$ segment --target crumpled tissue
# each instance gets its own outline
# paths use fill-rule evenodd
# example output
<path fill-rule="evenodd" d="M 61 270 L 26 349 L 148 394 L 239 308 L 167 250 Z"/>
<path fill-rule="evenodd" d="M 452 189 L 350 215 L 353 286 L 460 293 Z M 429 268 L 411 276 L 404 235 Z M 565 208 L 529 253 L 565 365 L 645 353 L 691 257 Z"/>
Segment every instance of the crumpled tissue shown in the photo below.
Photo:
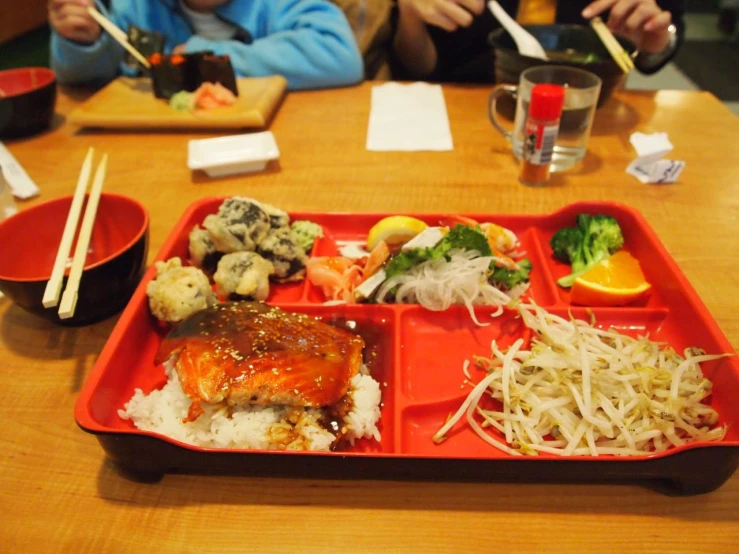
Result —
<path fill-rule="evenodd" d="M 627 167 L 626 172 L 635 177 L 643 183 L 673 183 L 678 179 L 686 164 L 682 161 L 666 160 L 662 158 L 674 149 L 666 133 L 645 134 L 637 132 L 630 135 L 630 141 L 637 153 L 637 158 Z"/>

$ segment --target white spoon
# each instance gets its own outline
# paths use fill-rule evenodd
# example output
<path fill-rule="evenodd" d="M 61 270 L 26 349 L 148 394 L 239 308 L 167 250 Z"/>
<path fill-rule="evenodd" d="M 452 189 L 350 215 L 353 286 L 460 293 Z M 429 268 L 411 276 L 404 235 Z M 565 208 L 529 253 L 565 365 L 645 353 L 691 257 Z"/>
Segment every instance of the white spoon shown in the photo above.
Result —
<path fill-rule="evenodd" d="M 490 1 L 487 5 L 494 16 L 512 37 L 521 55 L 546 60 L 548 59 L 544 50 L 536 38 L 524 29 L 512 18 L 507 14 L 497 1 Z"/>

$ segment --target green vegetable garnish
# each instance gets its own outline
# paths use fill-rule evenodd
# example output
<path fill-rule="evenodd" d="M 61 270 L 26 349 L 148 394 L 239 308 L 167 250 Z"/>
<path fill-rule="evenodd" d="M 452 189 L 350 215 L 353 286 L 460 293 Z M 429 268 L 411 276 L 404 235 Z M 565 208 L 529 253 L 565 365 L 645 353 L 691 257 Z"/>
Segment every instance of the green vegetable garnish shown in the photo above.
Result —
<path fill-rule="evenodd" d="M 177 111 L 190 111 L 192 104 L 192 93 L 185 91 L 180 91 L 171 96 L 169 101 L 170 107 Z"/>
<path fill-rule="evenodd" d="M 483 256 L 491 256 L 492 252 L 486 237 L 481 231 L 468 226 L 460 225 L 456 225 L 440 242 L 434 249 L 443 248 L 445 254 L 452 249 L 459 248 L 467 250 L 476 250 Z"/>
<path fill-rule="evenodd" d="M 300 246 L 304 249 L 306 253 L 310 253 L 316 238 L 323 237 L 323 230 L 321 226 L 313 222 L 306 220 L 299 220 L 292 223 L 291 228 Z"/>
<path fill-rule="evenodd" d="M 508 269 L 504 267 L 496 267 L 494 263 L 491 265 L 492 273 L 489 279 L 490 282 L 500 286 L 499 288 L 503 288 L 509 290 L 518 285 L 529 281 L 532 264 L 528 259 L 524 259 L 516 263 L 520 268 L 517 270 Z"/>
<path fill-rule="evenodd" d="M 435 247 L 425 248 L 416 248 L 396 255 L 388 264 L 385 271 L 388 278 L 404 273 L 419 264 L 429 260 L 436 260 L 446 256 L 448 252 L 454 249 L 476 250 L 483 256 L 491 256 L 492 252 L 485 236 L 480 231 L 464 225 L 456 225 Z"/>
<path fill-rule="evenodd" d="M 600 215 L 578 214 L 577 219 L 577 227 L 571 227 L 561 229 L 555 233 L 550 242 L 554 257 L 559 260 L 570 264 L 572 268 L 572 273 L 559 279 L 557 283 L 563 287 L 571 287 L 575 279 L 606 258 L 623 247 L 624 241 L 622 233 L 618 223 L 614 218 L 606 215 Z"/>

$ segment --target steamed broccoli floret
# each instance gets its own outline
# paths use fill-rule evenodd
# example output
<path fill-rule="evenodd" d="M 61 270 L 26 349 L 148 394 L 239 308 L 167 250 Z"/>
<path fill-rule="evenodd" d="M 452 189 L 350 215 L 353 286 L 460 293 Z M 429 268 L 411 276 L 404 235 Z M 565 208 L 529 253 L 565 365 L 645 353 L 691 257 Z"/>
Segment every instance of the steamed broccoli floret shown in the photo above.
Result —
<path fill-rule="evenodd" d="M 550 244 L 553 250 L 555 258 L 561 261 L 570 264 L 573 268 L 573 272 L 577 268 L 584 266 L 584 259 L 582 250 L 583 242 L 583 235 L 578 227 L 571 228 L 567 227 L 559 230 L 551 239 Z"/>
<path fill-rule="evenodd" d="M 559 279 L 558 284 L 563 287 L 570 287 L 578 277 L 622 247 L 624 243 L 623 235 L 617 221 L 612 216 L 600 215 L 579 214 L 576 219 L 577 227 L 560 229 L 552 238 L 550 242 L 555 258 L 569 263 L 572 268 L 572 273 Z"/>
<path fill-rule="evenodd" d="M 594 257 L 597 253 L 608 252 L 606 255 L 601 257 L 598 261 L 610 255 L 623 247 L 624 243 L 622 232 L 616 220 L 610 216 L 600 215 L 595 215 L 589 219 L 589 232 L 588 237 L 590 242 L 589 251 Z"/>

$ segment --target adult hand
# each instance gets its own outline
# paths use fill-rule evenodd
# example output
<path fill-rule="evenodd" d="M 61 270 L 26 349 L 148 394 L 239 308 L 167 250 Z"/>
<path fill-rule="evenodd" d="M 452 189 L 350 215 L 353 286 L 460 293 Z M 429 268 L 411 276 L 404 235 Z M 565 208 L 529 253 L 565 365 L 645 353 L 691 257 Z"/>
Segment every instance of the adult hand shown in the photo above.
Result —
<path fill-rule="evenodd" d="M 49 22 L 58 34 L 70 40 L 85 44 L 91 44 L 98 40 L 101 33 L 101 29 L 97 22 L 88 14 L 87 8 L 93 5 L 93 0 L 48 0 Z"/>
<path fill-rule="evenodd" d="M 184 43 L 177 46 L 173 48 L 172 54 L 176 55 L 180 55 L 185 53 L 187 45 Z"/>
<path fill-rule="evenodd" d="M 582 15 L 585 19 L 590 19 L 609 9 L 610 13 L 607 24 L 612 31 L 633 41 L 639 50 L 649 53 L 657 53 L 663 51 L 667 46 L 670 38 L 668 29 L 671 22 L 671 12 L 662 10 L 654 0 L 595 0 L 583 10 Z"/>
<path fill-rule="evenodd" d="M 456 30 L 460 27 L 467 27 L 472 23 L 474 16 L 482 13 L 485 7 L 485 0 L 399 0 L 399 6 L 401 10 L 410 10 L 426 24 L 436 26 L 451 32 Z"/>

